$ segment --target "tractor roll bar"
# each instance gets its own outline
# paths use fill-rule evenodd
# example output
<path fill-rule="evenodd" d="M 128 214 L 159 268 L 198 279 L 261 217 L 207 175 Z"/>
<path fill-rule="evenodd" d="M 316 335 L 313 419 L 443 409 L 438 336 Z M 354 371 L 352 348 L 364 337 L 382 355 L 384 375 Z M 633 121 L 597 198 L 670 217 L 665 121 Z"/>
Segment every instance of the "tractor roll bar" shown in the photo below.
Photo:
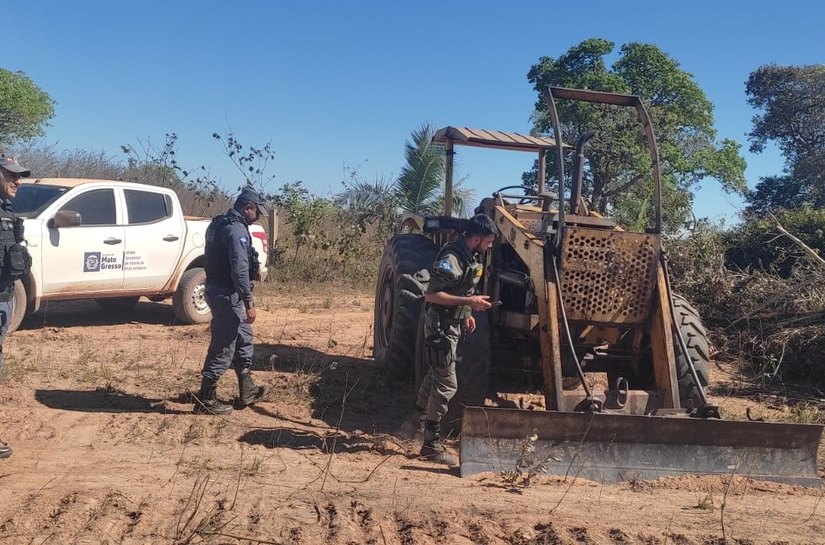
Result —
<path fill-rule="evenodd" d="M 555 99 L 562 99 L 635 108 L 640 122 L 644 130 L 651 158 L 654 181 L 654 234 L 660 234 L 662 230 L 662 194 L 659 155 L 652 125 L 647 111 L 639 96 L 587 90 L 582 90 L 551 86 L 547 89 L 545 100 L 549 109 L 554 132 L 555 140 L 561 142 L 561 128 L 555 103 Z M 557 172 L 560 202 L 564 203 L 564 193 L 563 186 L 564 176 L 563 151 L 560 145 L 557 149 Z M 559 225 L 563 227 L 564 213 L 564 206 L 560 206 Z M 562 237 L 558 236 L 557 242 L 560 246 Z"/>

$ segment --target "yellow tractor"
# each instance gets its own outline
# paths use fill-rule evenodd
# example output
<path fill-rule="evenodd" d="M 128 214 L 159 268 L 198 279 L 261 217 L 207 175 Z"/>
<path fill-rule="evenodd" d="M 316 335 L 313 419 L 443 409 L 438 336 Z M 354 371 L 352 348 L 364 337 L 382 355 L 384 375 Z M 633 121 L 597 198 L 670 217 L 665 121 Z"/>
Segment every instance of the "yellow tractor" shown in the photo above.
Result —
<path fill-rule="evenodd" d="M 399 233 L 388 243 L 380 266 L 375 305 L 374 357 L 394 376 L 424 378 L 419 315 L 432 263 L 440 246 L 462 231 L 463 220 L 451 216 L 454 147 L 460 145 L 537 153 L 538 187 L 506 186 L 482 201 L 477 209 L 493 218 L 503 235 L 486 257 L 482 291 L 500 304 L 487 313 L 476 313 L 477 328 L 461 345 L 457 367 L 459 390 L 446 417 L 446 427 L 461 431 L 460 451 L 461 475 L 525 468 L 525 444 L 530 443 L 531 463 L 547 474 L 572 474 L 603 482 L 646 479 L 683 474 L 735 474 L 793 484 L 821 486 L 815 457 L 824 426 L 721 420 L 718 408 L 709 403 L 704 388 L 708 383 L 709 346 L 706 331 L 696 310 L 685 299 L 672 293 L 663 245 L 661 187 L 658 152 L 649 115 L 637 96 L 551 87 L 545 95 L 554 128 L 554 138 L 454 127 L 439 129 L 432 140 L 444 144 L 446 154 L 445 215 L 436 217 L 404 216 Z M 610 219 L 589 209 L 582 195 L 585 144 L 594 133 L 584 133 L 573 147 L 563 144 L 555 100 L 570 100 L 635 109 L 649 150 L 654 188 L 652 225 L 643 232 L 627 232 Z M 544 397 L 542 411 L 484 406 L 488 394 L 501 386 L 489 383 L 491 366 L 537 368 L 542 379 Z M 557 171 L 555 193 L 546 187 L 545 154 L 554 152 Z M 572 154 L 573 172 L 568 181 L 564 173 L 565 154 Z"/>

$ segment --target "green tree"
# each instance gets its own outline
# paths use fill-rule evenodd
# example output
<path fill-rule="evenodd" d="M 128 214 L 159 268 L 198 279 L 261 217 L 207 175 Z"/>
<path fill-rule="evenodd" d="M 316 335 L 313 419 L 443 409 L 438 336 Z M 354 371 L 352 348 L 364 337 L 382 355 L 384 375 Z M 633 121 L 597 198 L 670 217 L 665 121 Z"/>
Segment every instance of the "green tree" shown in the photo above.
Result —
<path fill-rule="evenodd" d="M 689 216 L 693 189 L 704 177 L 718 180 L 726 191 L 744 193 L 746 186 L 744 176 L 745 162 L 739 153 L 740 145 L 728 138 L 717 143 L 713 120 L 713 106 L 690 74 L 681 69 L 679 63 L 653 44 L 629 43 L 620 47 L 618 59 L 609 67 L 604 59 L 614 51 L 614 42 L 595 38 L 586 40 L 557 58 L 543 57 L 529 70 L 528 77 L 538 94 L 533 117 L 534 131 L 544 133 L 553 130 L 544 91 L 551 85 L 639 95 L 648 109 L 658 142 L 663 184 L 665 220 L 670 227 L 678 227 Z M 596 131 L 597 135 L 588 145 L 584 184 L 585 194 L 598 211 L 611 213 L 628 226 L 637 229 L 643 227 L 650 216 L 653 190 L 649 155 L 633 112 L 629 109 L 559 100 L 557 104 L 562 125 L 562 139 L 571 144 L 586 131 Z M 548 155 L 549 173 L 555 172 L 553 153 Z"/>
<path fill-rule="evenodd" d="M 775 143 L 784 155 L 785 163 L 783 174 L 762 178 L 748 198 L 750 212 L 763 213 L 774 207 L 793 208 L 808 204 L 818 207 L 825 206 L 825 65 L 791 66 L 778 66 L 773 64 L 760 67 L 750 75 L 746 85 L 748 103 L 760 112 L 753 118 L 753 128 L 749 134 L 750 150 L 755 153 L 761 153 L 769 142 Z"/>
<path fill-rule="evenodd" d="M 27 76 L 22 72 L 13 72 L 0 68 L 0 147 L 9 145 L 19 140 L 25 141 L 44 134 L 44 129 L 48 122 L 54 115 L 54 101 Z"/>
<path fill-rule="evenodd" d="M 411 139 L 405 143 L 406 166 L 402 167 L 401 173 L 395 184 L 395 191 L 400 208 L 407 212 L 425 215 L 443 214 L 445 174 L 445 149 L 443 145 L 432 141 L 435 130 L 430 124 L 424 124 L 412 132 Z M 463 179 L 453 181 L 453 209 L 461 216 L 469 215 L 468 204 L 474 195 L 473 191 L 463 186 Z"/>
<path fill-rule="evenodd" d="M 330 201 L 321 197 L 311 195 L 303 185 L 302 180 L 284 184 L 277 194 L 272 196 L 275 205 L 287 212 L 286 222 L 292 226 L 292 234 L 295 242 L 295 246 L 292 262 L 296 262 L 302 249 L 309 248 L 314 250 L 326 249 L 332 244 L 321 222 L 330 209 Z"/>

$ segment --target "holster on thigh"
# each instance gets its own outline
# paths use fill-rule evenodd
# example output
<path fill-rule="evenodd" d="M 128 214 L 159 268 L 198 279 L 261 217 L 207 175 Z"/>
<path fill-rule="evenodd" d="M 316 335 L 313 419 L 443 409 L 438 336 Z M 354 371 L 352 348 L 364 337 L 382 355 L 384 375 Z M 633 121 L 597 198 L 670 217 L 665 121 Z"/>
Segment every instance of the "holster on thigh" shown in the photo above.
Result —
<path fill-rule="evenodd" d="M 427 352 L 428 361 L 431 366 L 441 369 L 447 368 L 453 359 L 452 344 L 449 338 L 442 334 L 433 334 L 425 340 L 425 348 Z"/>

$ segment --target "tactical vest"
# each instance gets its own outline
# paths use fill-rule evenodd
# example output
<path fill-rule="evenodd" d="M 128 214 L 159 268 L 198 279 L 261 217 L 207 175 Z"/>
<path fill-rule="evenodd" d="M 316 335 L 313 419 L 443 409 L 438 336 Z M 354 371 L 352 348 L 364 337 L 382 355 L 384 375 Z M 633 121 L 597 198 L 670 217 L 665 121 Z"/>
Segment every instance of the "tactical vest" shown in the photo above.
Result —
<path fill-rule="evenodd" d="M 24 229 L 23 218 L 17 216 L 11 211 L 0 208 L 0 248 L 2 248 L 2 272 L 0 272 L 0 285 L 5 289 L 27 273 L 31 269 L 32 260 L 27 248 L 22 244 L 24 240 Z"/>
<path fill-rule="evenodd" d="M 242 219 L 228 212 L 228 213 L 214 217 L 205 234 L 205 266 L 208 282 L 229 287 L 233 287 L 227 249 L 221 241 L 220 236 L 224 229 L 233 223 L 242 224 L 248 231 L 248 227 Z M 258 252 L 253 248 L 250 236 L 247 252 L 249 278 L 250 282 L 258 280 L 260 275 L 260 262 Z"/>
<path fill-rule="evenodd" d="M 460 281 L 453 287 L 443 291 L 448 294 L 458 296 L 473 296 L 483 273 L 483 265 L 477 261 L 473 255 L 469 253 L 462 239 L 458 239 L 443 246 L 438 255 L 436 262 L 443 260 L 450 254 L 454 255 L 460 263 L 463 273 Z M 462 320 L 472 315 L 472 308 L 467 305 L 448 307 L 434 305 L 439 308 L 440 312 L 450 318 Z"/>

